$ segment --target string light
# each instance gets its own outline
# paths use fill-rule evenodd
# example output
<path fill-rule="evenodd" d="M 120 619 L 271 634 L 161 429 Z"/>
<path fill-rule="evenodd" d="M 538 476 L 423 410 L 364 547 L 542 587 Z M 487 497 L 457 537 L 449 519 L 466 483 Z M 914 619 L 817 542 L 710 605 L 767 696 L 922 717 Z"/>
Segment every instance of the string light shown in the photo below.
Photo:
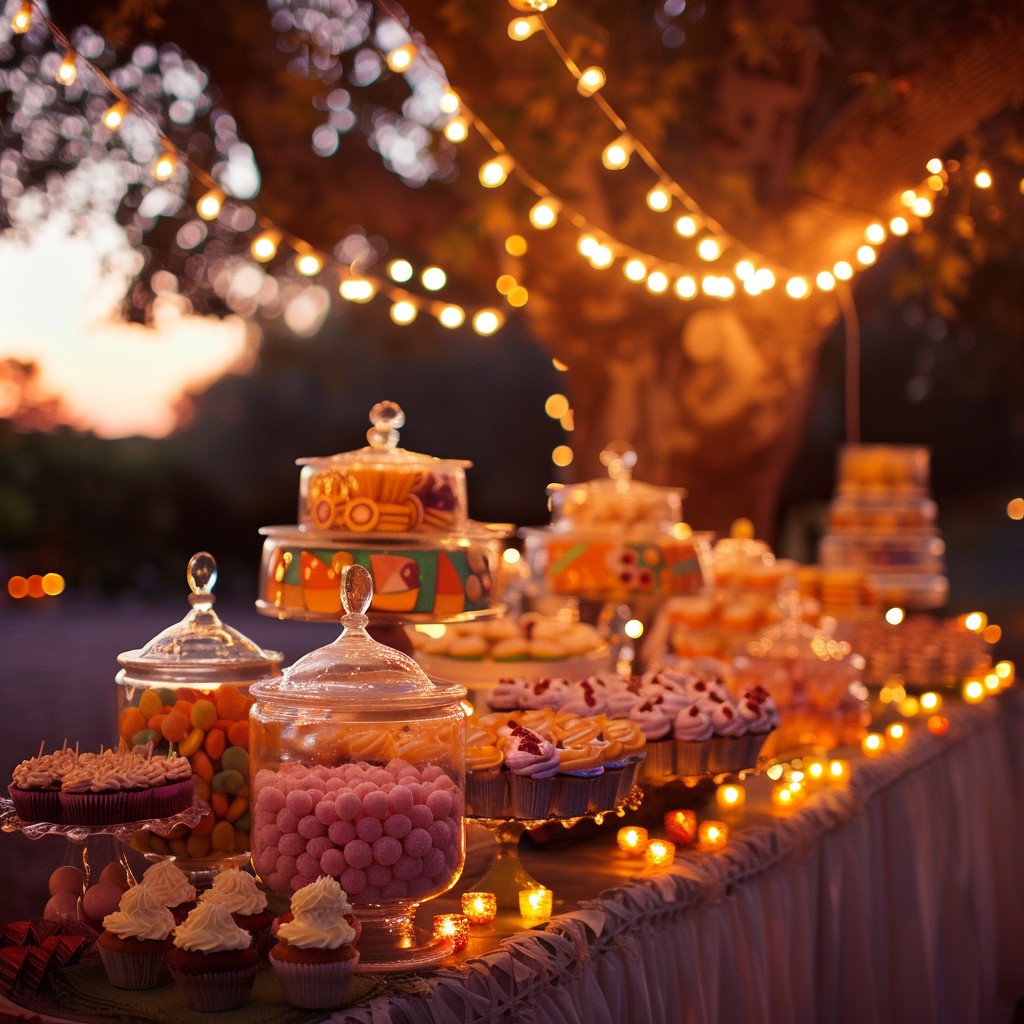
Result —
<path fill-rule="evenodd" d="M 675 221 L 674 228 L 679 235 L 686 238 L 692 238 L 696 236 L 699 226 L 697 221 L 692 215 L 682 215 Z"/>
<path fill-rule="evenodd" d="M 71 86 L 77 80 L 77 68 L 76 64 L 77 56 L 76 52 L 73 48 L 69 48 L 66 52 L 62 61 L 58 68 L 56 76 L 57 81 L 65 86 Z"/>
<path fill-rule="evenodd" d="M 425 288 L 431 291 L 437 291 L 444 287 L 447 281 L 447 276 L 443 270 L 437 266 L 429 266 L 422 271 L 421 276 L 421 280 Z"/>
<path fill-rule="evenodd" d="M 491 188 L 500 187 L 506 181 L 513 166 L 512 158 L 507 154 L 502 153 L 482 165 L 479 171 L 479 180 L 484 187 Z"/>
<path fill-rule="evenodd" d="M 477 312 L 472 319 L 472 326 L 474 331 L 481 336 L 488 336 L 494 334 L 501 326 L 503 321 L 498 311 L 491 309 L 484 309 Z"/>
<path fill-rule="evenodd" d="M 608 170 L 619 170 L 624 168 L 629 164 L 631 156 L 634 150 L 634 141 L 627 135 L 623 134 L 605 147 L 602 154 L 602 163 Z"/>
<path fill-rule="evenodd" d="M 539 230 L 545 230 L 551 228 L 557 223 L 558 215 L 561 205 L 558 200 L 551 197 L 545 197 L 537 202 L 530 210 L 529 217 L 531 224 Z"/>
<path fill-rule="evenodd" d="M 978 188 L 985 189 L 989 188 L 993 185 L 993 180 L 990 172 L 984 169 L 980 169 L 974 176 L 974 183 Z"/>
<path fill-rule="evenodd" d="M 410 68 L 416 55 L 416 49 L 414 45 L 409 42 L 390 51 L 386 55 L 385 60 L 387 65 L 392 72 L 399 73 L 404 72 Z"/>
<path fill-rule="evenodd" d="M 577 90 L 583 97 L 590 97 L 606 84 L 606 75 L 603 69 L 595 65 L 588 67 L 581 72 L 577 81 Z"/>
<path fill-rule="evenodd" d="M 697 248 L 697 252 L 700 258 L 707 262 L 712 262 L 718 259 L 722 253 L 722 248 L 721 244 L 716 238 L 706 237 L 699 242 Z"/>
<path fill-rule="evenodd" d="M 514 19 L 509 23 L 507 31 L 510 38 L 515 41 L 523 41 L 529 38 L 539 30 L 542 26 L 541 19 L 535 15 L 520 17 Z"/>
<path fill-rule="evenodd" d="M 199 216 L 203 219 L 209 221 L 215 220 L 221 212 L 224 200 L 224 193 L 218 188 L 204 193 L 197 202 L 196 209 Z"/>
<path fill-rule="evenodd" d="M 411 324 L 416 318 L 418 311 L 416 305 L 407 299 L 402 299 L 393 303 L 390 309 L 390 314 L 391 318 L 396 324 L 403 325 Z"/>
<path fill-rule="evenodd" d="M 312 249 L 304 244 L 298 248 L 295 263 L 296 270 L 301 276 L 313 277 L 320 273 L 324 265 L 323 257 Z"/>
<path fill-rule="evenodd" d="M 452 329 L 460 327 L 465 321 L 465 311 L 459 306 L 452 304 L 441 306 L 436 315 L 440 323 L 447 328 Z"/>
<path fill-rule="evenodd" d="M 27 33 L 31 25 L 33 6 L 30 0 L 24 0 L 13 17 L 10 24 L 13 31 L 18 34 L 22 34 Z"/>
<path fill-rule="evenodd" d="M 260 262 L 269 262 L 276 256 L 283 234 L 277 229 L 269 229 L 263 231 L 253 239 L 250 249 L 253 257 Z"/>
<path fill-rule="evenodd" d="M 656 212 L 664 212 L 670 209 L 672 201 L 671 193 L 663 184 L 659 183 L 650 189 L 646 197 L 647 206 L 652 210 Z"/>
<path fill-rule="evenodd" d="M 109 107 L 104 113 L 101 120 L 104 125 L 108 130 L 115 131 L 121 126 L 128 111 L 127 104 L 122 101 L 117 101 Z"/>
<path fill-rule="evenodd" d="M 176 155 L 173 150 L 166 148 L 154 164 L 152 170 L 153 177 L 161 181 L 169 180 L 173 175 L 178 163 Z"/>
<path fill-rule="evenodd" d="M 627 261 L 623 266 L 623 272 L 627 279 L 636 282 L 643 281 L 647 275 L 647 268 L 643 261 L 639 259 L 634 258 Z"/>
<path fill-rule="evenodd" d="M 448 140 L 455 144 L 461 143 L 468 138 L 469 130 L 469 121 L 464 117 L 454 117 L 443 127 L 443 133 Z"/>
<path fill-rule="evenodd" d="M 376 293 L 375 283 L 366 278 L 352 276 L 341 279 L 339 287 L 339 293 L 344 300 L 359 303 L 365 303 L 370 301 Z"/>

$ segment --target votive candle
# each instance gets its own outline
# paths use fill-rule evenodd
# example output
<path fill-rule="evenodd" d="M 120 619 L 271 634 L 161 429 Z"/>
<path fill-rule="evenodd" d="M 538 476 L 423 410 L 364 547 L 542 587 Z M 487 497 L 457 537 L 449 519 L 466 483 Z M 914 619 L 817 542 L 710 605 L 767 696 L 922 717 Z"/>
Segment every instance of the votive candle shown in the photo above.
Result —
<path fill-rule="evenodd" d="M 648 841 L 648 830 L 644 828 L 635 826 L 627 826 L 619 829 L 616 836 L 618 848 L 624 852 L 639 855 L 643 854 Z"/>
<path fill-rule="evenodd" d="M 464 914 L 448 913 L 434 916 L 433 921 L 433 935 L 435 939 L 450 938 L 453 942 L 454 951 L 458 952 L 467 946 L 469 939 L 469 920 Z"/>
<path fill-rule="evenodd" d="M 899 749 L 905 745 L 909 735 L 909 730 L 906 724 L 902 722 L 894 722 L 887 727 L 885 732 L 887 744 L 894 749 Z"/>
<path fill-rule="evenodd" d="M 706 820 L 700 823 L 698 830 L 698 841 L 700 849 L 708 851 L 715 851 L 723 849 L 728 843 L 729 830 L 726 824 L 719 821 Z"/>
<path fill-rule="evenodd" d="M 832 785 L 844 786 L 848 783 L 850 775 L 850 769 L 849 762 L 844 759 L 831 759 L 828 764 L 827 775 L 828 782 Z"/>
<path fill-rule="evenodd" d="M 647 842 L 644 854 L 646 867 L 653 868 L 665 867 L 675 860 L 675 845 L 671 841 L 660 839 L 654 839 Z"/>
<path fill-rule="evenodd" d="M 940 736 L 944 735 L 948 732 L 949 726 L 948 720 L 944 715 L 938 714 L 932 714 L 927 721 L 927 727 L 932 734 Z"/>
<path fill-rule="evenodd" d="M 552 890 L 542 887 L 522 889 L 519 893 L 519 903 L 521 916 L 528 921 L 539 922 L 550 918 L 552 911 L 553 895 Z"/>
<path fill-rule="evenodd" d="M 476 925 L 487 924 L 493 921 L 497 913 L 497 901 L 496 894 L 487 892 L 467 892 L 462 895 L 461 900 L 462 911 L 470 923 Z"/>
<path fill-rule="evenodd" d="M 669 839 L 680 845 L 687 845 L 693 842 L 697 835 L 697 819 L 695 811 L 688 809 L 680 809 L 666 812 L 663 820 L 666 833 Z"/>
<path fill-rule="evenodd" d="M 735 810 L 744 806 L 746 794 L 743 786 L 732 783 L 719 785 L 716 791 L 716 803 L 720 810 L 725 811 Z"/>
<path fill-rule="evenodd" d="M 871 758 L 881 756 L 885 750 L 885 741 L 884 737 L 881 733 L 873 732 L 869 732 L 863 738 L 861 744 L 862 751 L 866 756 Z"/>

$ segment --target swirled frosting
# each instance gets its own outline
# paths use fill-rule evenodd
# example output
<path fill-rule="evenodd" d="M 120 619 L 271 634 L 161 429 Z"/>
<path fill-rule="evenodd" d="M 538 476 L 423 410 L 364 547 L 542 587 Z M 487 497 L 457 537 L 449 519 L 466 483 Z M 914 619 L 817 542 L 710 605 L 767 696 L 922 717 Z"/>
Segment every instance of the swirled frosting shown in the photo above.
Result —
<path fill-rule="evenodd" d="M 488 696 L 488 703 L 494 710 L 514 710 L 525 706 L 529 685 L 524 678 L 504 678 L 499 680 Z"/>
<path fill-rule="evenodd" d="M 557 773 L 559 762 L 559 753 L 555 745 L 532 731 L 516 725 L 512 730 L 504 751 L 505 762 L 510 771 L 518 775 L 539 779 L 551 778 Z"/>
<path fill-rule="evenodd" d="M 196 889 L 189 883 L 185 874 L 170 861 L 162 860 L 153 864 L 143 875 L 139 885 L 147 888 L 164 907 L 175 907 L 196 899 Z"/>
<path fill-rule="evenodd" d="M 336 949 L 353 941 L 356 933 L 344 916 L 352 911 L 345 892 L 334 878 L 323 874 L 315 881 L 297 890 L 291 899 L 292 920 L 282 923 L 278 929 L 278 937 L 297 947 L 317 949 Z"/>
<path fill-rule="evenodd" d="M 696 705 L 691 705 L 678 712 L 674 724 L 674 738 L 686 742 L 702 742 L 710 740 L 713 734 L 713 729 L 711 716 L 703 711 Z"/>
<path fill-rule="evenodd" d="M 476 746 L 467 746 L 465 762 L 467 771 L 485 771 L 500 768 L 504 760 L 502 751 L 494 744 L 484 744 Z"/>
<path fill-rule="evenodd" d="M 561 709 L 565 712 L 578 715 L 597 714 L 604 712 L 607 706 L 605 695 L 605 688 L 598 677 L 588 677 L 570 685 L 568 692 L 561 705 Z"/>
<path fill-rule="evenodd" d="M 671 733 L 673 726 L 673 720 L 666 713 L 659 698 L 653 697 L 645 700 L 632 711 L 629 719 L 639 725 L 649 743 L 666 738 Z"/>
<path fill-rule="evenodd" d="M 166 939 L 176 927 L 173 915 L 157 898 L 151 890 L 141 885 L 134 885 L 125 891 L 120 900 L 118 910 L 103 918 L 103 928 L 123 939 L 152 940 L 160 941 Z"/>
<path fill-rule="evenodd" d="M 206 890 L 200 897 L 201 902 L 215 902 L 223 904 L 232 914 L 253 915 L 261 912 L 267 908 L 267 899 L 264 893 L 260 891 L 253 876 L 237 868 L 229 868 L 218 873 L 214 878 L 210 889 Z"/>
<path fill-rule="evenodd" d="M 251 945 L 252 935 L 235 923 L 228 908 L 220 903 L 202 901 L 175 930 L 173 942 L 176 947 L 205 953 L 244 949 Z"/>
<path fill-rule="evenodd" d="M 711 713 L 711 722 L 715 735 L 727 737 L 735 737 L 745 735 L 747 731 L 747 724 L 737 713 L 734 707 L 729 703 L 723 703 L 716 706 Z"/>

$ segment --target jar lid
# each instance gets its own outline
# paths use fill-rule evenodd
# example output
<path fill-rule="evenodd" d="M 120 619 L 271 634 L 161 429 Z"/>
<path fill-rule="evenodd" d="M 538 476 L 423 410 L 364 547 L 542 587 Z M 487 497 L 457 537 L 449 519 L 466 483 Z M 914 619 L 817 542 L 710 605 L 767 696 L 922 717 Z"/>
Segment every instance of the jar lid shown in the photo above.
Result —
<path fill-rule="evenodd" d="M 406 423 L 404 412 L 398 404 L 392 401 L 381 401 L 372 407 L 369 416 L 372 425 L 366 434 L 369 444 L 362 448 L 327 456 L 302 458 L 295 461 L 299 466 L 311 466 L 319 468 L 350 468 L 357 465 L 380 469 L 405 470 L 446 468 L 463 470 L 472 466 L 471 460 L 443 459 L 414 452 L 398 447 L 399 429 Z"/>
<path fill-rule="evenodd" d="M 116 660 L 136 681 L 209 683 L 251 681 L 275 670 L 283 659 L 282 652 L 267 651 L 222 621 L 213 608 L 215 596 L 212 592 L 217 580 L 217 564 L 212 555 L 205 551 L 194 554 L 188 562 L 187 578 L 191 591 L 188 600 L 192 607 L 185 617 L 159 634 L 142 648 L 120 654 Z"/>
<path fill-rule="evenodd" d="M 373 640 L 366 631 L 368 619 L 365 613 L 373 596 L 372 576 L 362 565 L 354 564 L 342 568 L 340 584 L 343 632 L 336 640 L 303 656 L 279 676 L 259 681 L 249 692 L 257 697 L 300 704 L 321 703 L 337 709 L 356 711 L 422 710 L 456 704 L 467 695 L 466 687 L 456 684 L 433 680 L 406 654 Z"/>
<path fill-rule="evenodd" d="M 608 477 L 549 489 L 552 508 L 552 527 L 557 531 L 591 532 L 596 534 L 633 535 L 655 535 L 670 532 L 682 519 L 682 501 L 686 493 L 684 489 L 633 481 L 632 472 L 637 460 L 636 452 L 628 443 L 620 441 L 608 444 L 600 454 L 600 460 L 608 471 Z"/>

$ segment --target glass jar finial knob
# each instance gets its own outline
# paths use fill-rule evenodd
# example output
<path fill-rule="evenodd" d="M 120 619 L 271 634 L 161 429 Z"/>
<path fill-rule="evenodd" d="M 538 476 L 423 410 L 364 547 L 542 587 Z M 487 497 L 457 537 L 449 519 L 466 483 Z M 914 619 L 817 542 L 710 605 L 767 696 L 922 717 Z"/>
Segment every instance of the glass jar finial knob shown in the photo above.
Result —
<path fill-rule="evenodd" d="M 212 592 L 218 577 L 218 573 L 216 559 L 208 552 L 202 551 L 195 554 L 190 558 L 187 569 L 187 580 L 192 592 L 189 596 L 189 600 L 192 605 L 212 605 L 216 597 Z"/>
<path fill-rule="evenodd" d="M 608 444 L 600 453 L 600 461 L 607 468 L 610 479 L 617 481 L 629 481 L 637 461 L 637 456 L 635 451 L 629 443 L 624 441 L 615 441 Z"/>
<path fill-rule="evenodd" d="M 399 405 L 392 401 L 382 401 L 373 406 L 369 415 L 370 420 L 373 425 L 367 433 L 367 439 L 372 447 L 382 449 L 393 448 L 397 446 L 399 439 L 399 430 L 405 423 L 405 414 Z"/>
<path fill-rule="evenodd" d="M 369 620 L 365 614 L 371 603 L 373 592 L 372 574 L 364 567 L 357 564 L 342 567 L 340 582 L 340 598 L 344 614 L 340 620 L 345 629 L 364 629 Z"/>

